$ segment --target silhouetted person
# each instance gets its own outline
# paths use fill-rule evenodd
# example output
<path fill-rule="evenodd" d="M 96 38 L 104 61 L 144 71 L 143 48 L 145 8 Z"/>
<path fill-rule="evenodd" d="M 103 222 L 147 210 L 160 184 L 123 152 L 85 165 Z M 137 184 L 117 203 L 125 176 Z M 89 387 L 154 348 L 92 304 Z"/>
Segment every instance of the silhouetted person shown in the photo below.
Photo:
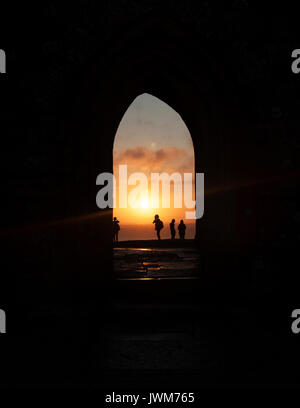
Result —
<path fill-rule="evenodd" d="M 175 238 L 176 233 L 175 226 L 175 219 L 172 219 L 172 222 L 169 224 L 170 226 L 171 239 L 174 240 Z"/>
<path fill-rule="evenodd" d="M 185 239 L 186 226 L 183 221 L 184 220 L 181 220 L 178 226 L 178 228 L 180 239 Z"/>
<path fill-rule="evenodd" d="M 157 214 L 156 213 L 153 223 L 155 224 L 155 228 L 157 235 L 158 240 L 160 240 L 160 232 L 163 227 L 163 222 L 159 219 L 159 215 Z"/>
<path fill-rule="evenodd" d="M 113 219 L 113 242 L 118 242 L 118 235 L 120 230 L 119 221 L 115 216 Z"/>

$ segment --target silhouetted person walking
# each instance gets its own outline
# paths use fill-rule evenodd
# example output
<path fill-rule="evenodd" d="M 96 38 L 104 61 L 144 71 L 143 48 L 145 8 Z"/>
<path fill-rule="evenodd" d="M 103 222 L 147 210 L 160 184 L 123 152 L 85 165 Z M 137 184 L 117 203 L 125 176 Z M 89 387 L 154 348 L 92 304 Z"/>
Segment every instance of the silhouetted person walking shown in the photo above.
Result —
<path fill-rule="evenodd" d="M 118 235 L 120 230 L 119 221 L 115 216 L 113 219 L 113 242 L 118 242 Z"/>
<path fill-rule="evenodd" d="M 163 227 L 163 222 L 159 219 L 159 215 L 157 213 L 154 218 L 154 219 L 153 223 L 155 224 L 155 228 L 157 235 L 158 240 L 162 239 L 160 237 L 160 232 Z"/>
<path fill-rule="evenodd" d="M 171 239 L 174 240 L 175 238 L 176 233 L 175 226 L 175 219 L 172 219 L 172 222 L 169 224 L 170 226 Z"/>
<path fill-rule="evenodd" d="M 184 220 L 181 220 L 178 226 L 178 228 L 180 239 L 184 240 L 185 238 L 186 226 L 183 221 Z"/>

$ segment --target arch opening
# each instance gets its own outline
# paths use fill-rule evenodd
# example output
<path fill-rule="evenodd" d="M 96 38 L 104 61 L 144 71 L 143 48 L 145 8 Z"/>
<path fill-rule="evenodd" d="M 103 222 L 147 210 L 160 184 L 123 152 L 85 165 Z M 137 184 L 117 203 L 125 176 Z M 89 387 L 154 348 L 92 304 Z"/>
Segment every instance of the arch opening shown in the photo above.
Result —
<path fill-rule="evenodd" d="M 186 215 L 194 210 L 194 206 L 188 208 L 185 204 L 189 197 L 184 197 L 184 174 L 190 174 L 192 179 L 192 199 L 194 199 L 194 175 L 195 171 L 193 142 L 188 129 L 179 114 L 168 105 L 159 99 L 149 94 L 145 93 L 136 97 L 125 113 L 120 123 L 114 140 L 113 153 L 113 164 L 116 183 L 114 217 L 118 218 L 123 227 L 118 238 L 123 241 L 128 240 L 155 239 L 152 222 L 156 212 L 168 224 L 173 218 L 177 221 L 182 219 L 187 225 L 185 238 L 193 239 L 195 235 L 195 221 Z M 120 208 L 120 200 L 124 201 L 120 196 L 120 179 L 123 175 L 119 172 L 120 166 L 127 165 L 127 183 L 135 183 L 134 173 L 141 173 L 147 177 L 147 187 L 137 176 L 136 185 L 128 185 L 127 192 L 127 208 Z M 169 198 L 170 206 L 168 206 L 168 184 L 164 190 L 162 183 L 166 177 L 161 174 L 166 173 L 170 179 L 170 191 Z M 168 225 L 164 225 L 160 238 L 169 238 Z M 155 195 L 155 179 L 159 173 L 159 190 Z M 134 193 L 137 185 L 141 186 L 139 192 Z"/>
<path fill-rule="evenodd" d="M 143 93 L 134 99 L 121 120 L 115 136 L 113 150 L 113 169 L 116 183 L 114 191 L 113 232 L 115 248 L 115 255 L 120 262 L 122 258 L 121 248 L 125 247 L 133 249 L 138 253 L 142 250 L 153 251 L 153 247 L 167 251 L 169 257 L 175 256 L 175 248 L 186 248 L 192 245 L 195 235 L 196 226 L 194 217 L 195 205 L 195 169 L 194 148 L 192 138 L 186 125 L 178 113 L 167 104 L 154 96 L 147 93 Z M 150 267 L 143 267 L 151 262 L 142 262 L 140 273 L 149 276 Z M 161 261 L 160 266 L 152 265 L 155 270 L 161 270 Z M 121 269 L 119 261 L 117 269 Z"/>

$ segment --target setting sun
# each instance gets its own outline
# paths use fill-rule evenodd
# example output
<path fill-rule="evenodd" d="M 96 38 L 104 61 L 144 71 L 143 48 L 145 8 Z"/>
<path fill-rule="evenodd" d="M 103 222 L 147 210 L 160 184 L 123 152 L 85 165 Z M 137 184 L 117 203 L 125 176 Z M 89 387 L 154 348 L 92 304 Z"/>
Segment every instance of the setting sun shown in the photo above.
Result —
<path fill-rule="evenodd" d="M 140 204 L 141 208 L 146 209 L 150 208 L 149 207 L 149 202 L 147 198 L 144 198 L 140 200 Z"/>

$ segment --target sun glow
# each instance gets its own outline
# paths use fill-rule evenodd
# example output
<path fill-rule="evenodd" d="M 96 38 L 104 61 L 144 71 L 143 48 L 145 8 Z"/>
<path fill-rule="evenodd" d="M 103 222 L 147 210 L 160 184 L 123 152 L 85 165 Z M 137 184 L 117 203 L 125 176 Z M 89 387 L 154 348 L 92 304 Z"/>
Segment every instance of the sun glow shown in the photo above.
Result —
<path fill-rule="evenodd" d="M 140 203 L 140 207 L 144 209 L 148 209 L 149 207 L 149 202 L 147 198 L 143 198 L 142 200 L 141 198 L 139 205 Z"/>

